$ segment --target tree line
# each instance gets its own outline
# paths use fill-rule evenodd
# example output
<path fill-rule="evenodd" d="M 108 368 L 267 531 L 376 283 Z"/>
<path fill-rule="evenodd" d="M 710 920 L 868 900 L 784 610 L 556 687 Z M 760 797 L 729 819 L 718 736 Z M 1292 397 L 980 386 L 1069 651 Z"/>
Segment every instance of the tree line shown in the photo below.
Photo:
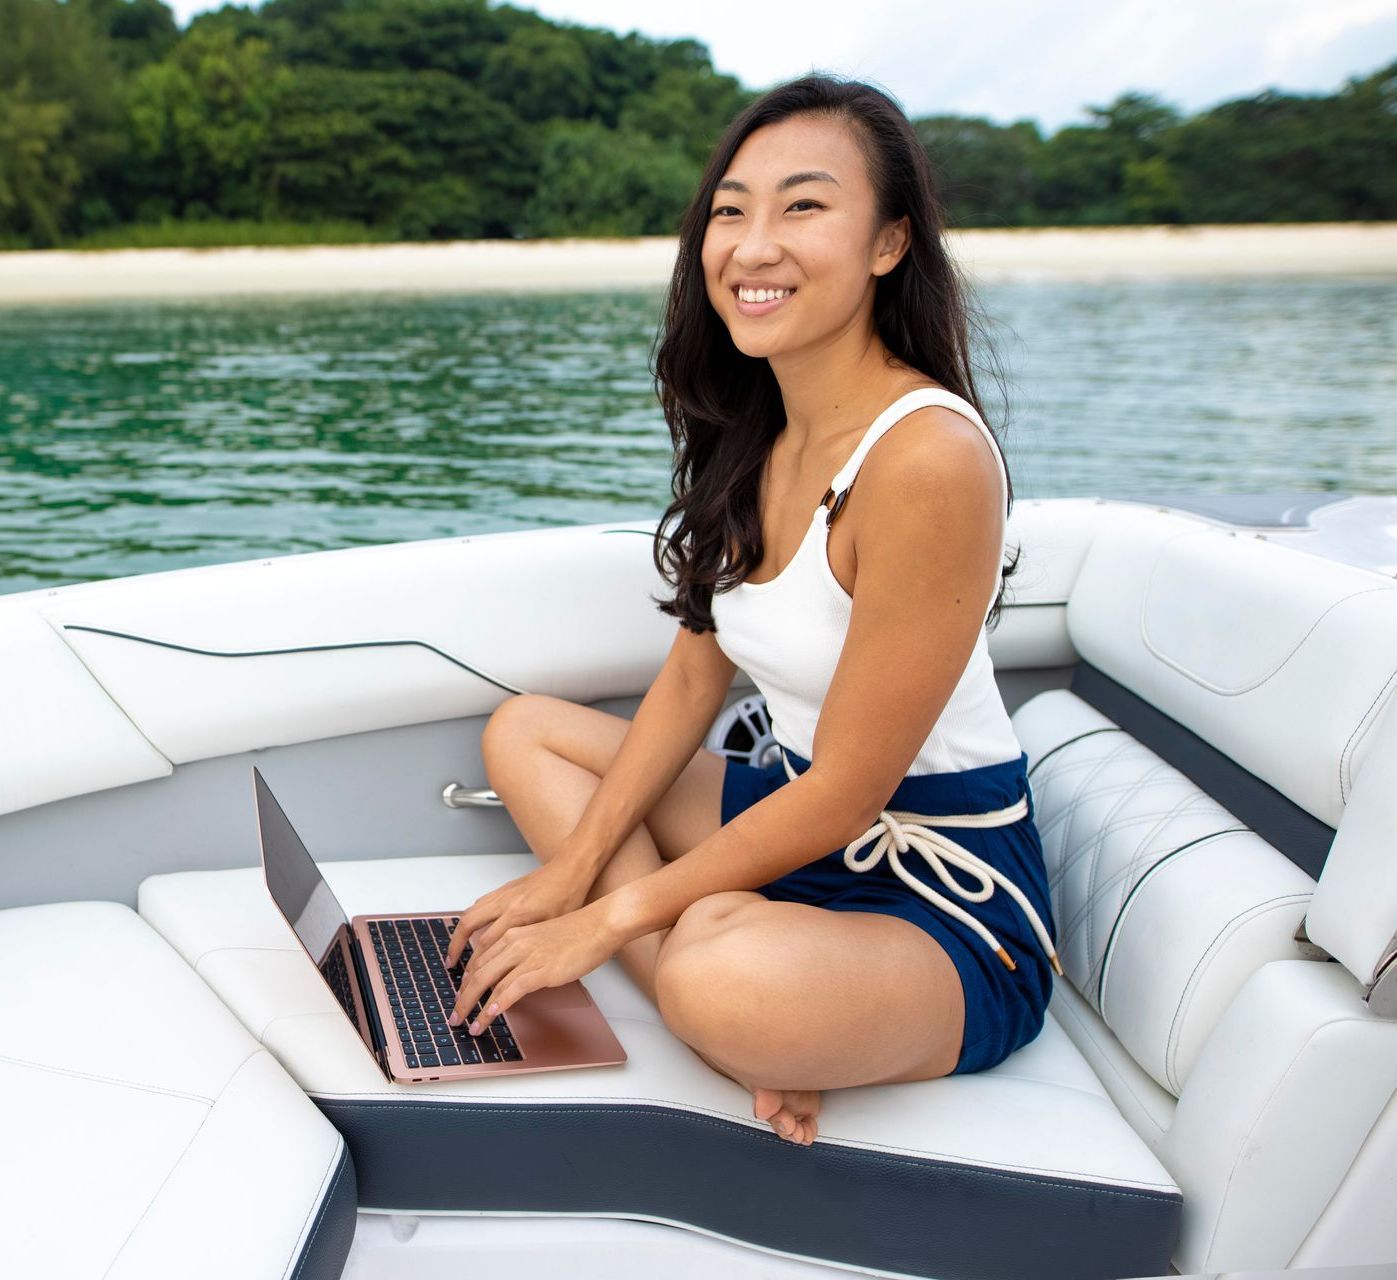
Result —
<path fill-rule="evenodd" d="M 490 0 L 277 0 L 197 15 L 182 30 L 162 0 L 0 0 L 0 247 L 348 239 L 404 240 L 674 234 L 711 147 L 729 120 L 760 93 L 715 70 L 705 44 L 555 22 Z M 1035 123 L 936 114 L 914 120 L 954 227 L 1397 219 L 1397 60 L 1327 96 L 1268 91 L 1186 116 L 1156 96 L 1132 92 L 1086 112 L 1087 121 L 1044 134 Z"/>

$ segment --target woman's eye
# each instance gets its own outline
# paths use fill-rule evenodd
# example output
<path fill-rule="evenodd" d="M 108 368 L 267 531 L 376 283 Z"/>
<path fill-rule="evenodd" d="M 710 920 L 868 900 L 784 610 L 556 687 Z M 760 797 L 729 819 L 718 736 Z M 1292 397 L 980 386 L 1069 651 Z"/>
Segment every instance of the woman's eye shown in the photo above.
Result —
<path fill-rule="evenodd" d="M 820 203 L 810 199 L 803 199 L 793 203 L 789 208 L 793 210 L 802 205 L 807 205 L 813 208 L 820 208 L 824 207 Z M 725 212 L 741 212 L 732 206 L 722 206 L 713 210 L 710 216 L 715 217 Z"/>

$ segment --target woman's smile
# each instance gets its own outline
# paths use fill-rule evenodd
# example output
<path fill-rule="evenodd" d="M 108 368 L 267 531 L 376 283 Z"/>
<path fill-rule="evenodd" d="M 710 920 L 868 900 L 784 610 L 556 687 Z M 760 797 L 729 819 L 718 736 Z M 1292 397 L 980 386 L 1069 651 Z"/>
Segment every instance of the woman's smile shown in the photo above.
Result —
<path fill-rule="evenodd" d="M 790 301 L 796 290 L 791 288 L 785 295 L 768 301 L 756 302 L 743 301 L 740 288 L 734 288 L 733 293 L 739 314 L 752 317 L 764 316 L 773 312 L 780 308 Z"/>

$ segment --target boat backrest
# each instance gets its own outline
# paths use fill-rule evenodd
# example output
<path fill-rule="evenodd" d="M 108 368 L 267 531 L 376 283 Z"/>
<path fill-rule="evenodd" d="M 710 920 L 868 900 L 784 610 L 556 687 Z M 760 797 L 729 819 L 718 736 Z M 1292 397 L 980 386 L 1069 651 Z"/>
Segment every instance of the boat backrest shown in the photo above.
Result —
<path fill-rule="evenodd" d="M 1192 1200 L 1183 1255 L 1196 1270 L 1226 1266 L 1228 1239 L 1255 1238 L 1259 1222 L 1299 1249 L 1388 1107 L 1384 1143 L 1397 1140 L 1397 1009 L 1390 1006 L 1397 911 L 1397 581 L 1218 524 L 1140 505 L 1114 504 L 1109 518 L 1094 529 L 1066 601 L 1067 634 L 1080 661 L 1069 688 L 1041 692 L 1016 709 L 1013 722 L 1029 758 L 1037 818 L 1050 877 L 1060 956 L 1074 999 L 1100 1016 L 1075 1019 L 1095 1066 Z"/>

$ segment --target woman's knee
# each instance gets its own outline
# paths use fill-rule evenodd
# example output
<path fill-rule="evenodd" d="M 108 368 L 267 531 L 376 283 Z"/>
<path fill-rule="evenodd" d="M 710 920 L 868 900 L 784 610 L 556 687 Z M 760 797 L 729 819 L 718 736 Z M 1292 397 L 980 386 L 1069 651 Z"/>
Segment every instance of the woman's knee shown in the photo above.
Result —
<path fill-rule="evenodd" d="M 748 930 L 739 927 L 743 913 L 763 899 L 745 890 L 707 896 L 687 908 L 667 934 L 657 956 L 654 981 L 657 1005 L 671 1029 L 703 1037 L 720 1021 L 731 1030 L 735 1021 L 748 1013 L 761 1018 L 757 953 L 744 939 L 752 936 Z"/>
<path fill-rule="evenodd" d="M 537 735 L 541 730 L 543 719 L 548 713 L 547 704 L 556 701 L 551 695 L 524 693 L 511 695 L 497 706 L 486 721 L 481 738 L 482 757 L 488 765 L 492 754 L 510 746 L 517 746 L 521 736 Z"/>

